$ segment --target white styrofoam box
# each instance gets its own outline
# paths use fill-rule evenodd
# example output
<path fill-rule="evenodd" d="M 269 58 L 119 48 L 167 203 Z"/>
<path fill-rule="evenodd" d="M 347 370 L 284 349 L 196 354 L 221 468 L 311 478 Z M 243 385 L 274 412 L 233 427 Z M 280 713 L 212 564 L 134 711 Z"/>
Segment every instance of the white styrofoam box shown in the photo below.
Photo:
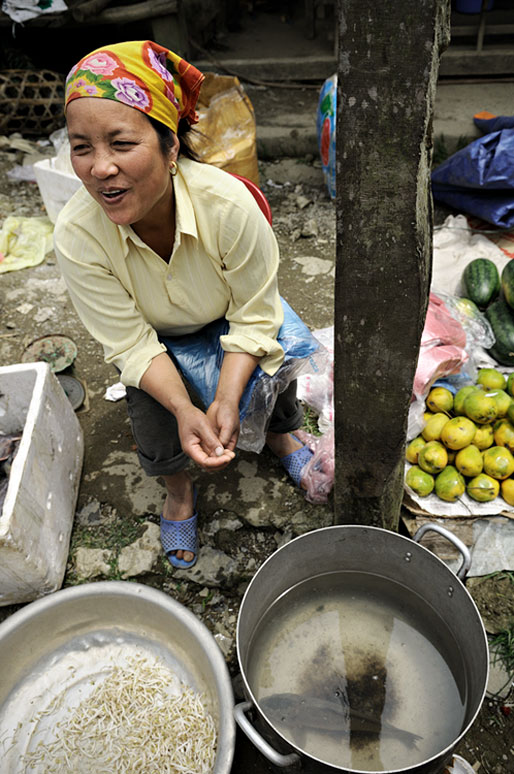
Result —
<path fill-rule="evenodd" d="M 34 172 L 47 213 L 50 220 L 55 223 L 57 216 L 62 208 L 76 191 L 82 184 L 79 178 L 74 174 L 55 167 L 55 158 L 40 160 L 34 164 Z"/>
<path fill-rule="evenodd" d="M 83 460 L 83 434 L 78 420 L 64 391 L 47 363 L 38 362 L 0 367 L 0 433 L 7 434 L 22 432 L 22 437 L 11 468 L 5 500 L 0 515 L 0 605 L 31 601 L 54 591 L 61 587 L 65 571 Z"/>

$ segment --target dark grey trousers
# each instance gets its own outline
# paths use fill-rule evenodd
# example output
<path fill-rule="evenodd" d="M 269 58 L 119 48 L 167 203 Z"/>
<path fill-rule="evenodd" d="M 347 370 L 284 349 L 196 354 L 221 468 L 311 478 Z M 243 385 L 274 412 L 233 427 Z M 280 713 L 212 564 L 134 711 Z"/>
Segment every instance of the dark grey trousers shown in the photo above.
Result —
<path fill-rule="evenodd" d="M 141 466 L 148 476 L 172 475 L 186 468 L 190 459 L 182 450 L 179 438 L 177 422 L 174 415 L 144 391 L 133 387 L 127 387 L 127 408 Z M 270 421 L 268 430 L 278 433 L 287 433 L 300 427 L 303 420 L 303 410 L 296 396 L 296 381 L 293 381 L 278 397 Z"/>

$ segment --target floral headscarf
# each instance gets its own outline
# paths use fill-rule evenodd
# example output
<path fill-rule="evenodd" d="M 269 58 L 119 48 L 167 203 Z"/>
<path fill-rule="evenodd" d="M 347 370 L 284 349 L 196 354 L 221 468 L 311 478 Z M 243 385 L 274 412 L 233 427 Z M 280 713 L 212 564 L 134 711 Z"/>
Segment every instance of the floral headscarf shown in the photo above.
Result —
<path fill-rule="evenodd" d="M 186 118 L 190 124 L 196 123 L 198 119 L 195 109 L 199 91 L 204 78 L 203 74 L 176 54 L 151 41 L 131 41 L 98 48 L 80 60 L 71 70 L 66 79 L 65 106 L 75 99 L 83 97 L 95 97 L 111 99 L 137 109 L 162 123 L 176 133 L 180 118 Z"/>

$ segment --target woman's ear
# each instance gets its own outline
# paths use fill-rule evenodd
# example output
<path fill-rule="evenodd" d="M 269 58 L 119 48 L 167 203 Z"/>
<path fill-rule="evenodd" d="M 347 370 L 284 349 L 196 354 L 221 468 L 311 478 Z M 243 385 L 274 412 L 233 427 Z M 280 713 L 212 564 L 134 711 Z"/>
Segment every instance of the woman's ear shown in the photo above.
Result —
<path fill-rule="evenodd" d="M 173 144 L 169 151 L 169 161 L 176 161 L 178 157 L 180 149 L 180 142 L 178 137 L 176 133 L 172 133 L 173 140 Z"/>

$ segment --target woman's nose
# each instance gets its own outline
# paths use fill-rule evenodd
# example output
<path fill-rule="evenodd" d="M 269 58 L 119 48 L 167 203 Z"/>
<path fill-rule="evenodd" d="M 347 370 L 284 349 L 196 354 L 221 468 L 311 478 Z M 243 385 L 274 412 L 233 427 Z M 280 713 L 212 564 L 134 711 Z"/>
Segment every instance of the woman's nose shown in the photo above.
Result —
<path fill-rule="evenodd" d="M 103 179 L 117 174 L 118 168 L 112 157 L 109 153 L 96 153 L 94 157 L 93 163 L 91 171 L 92 175 L 98 178 Z"/>

